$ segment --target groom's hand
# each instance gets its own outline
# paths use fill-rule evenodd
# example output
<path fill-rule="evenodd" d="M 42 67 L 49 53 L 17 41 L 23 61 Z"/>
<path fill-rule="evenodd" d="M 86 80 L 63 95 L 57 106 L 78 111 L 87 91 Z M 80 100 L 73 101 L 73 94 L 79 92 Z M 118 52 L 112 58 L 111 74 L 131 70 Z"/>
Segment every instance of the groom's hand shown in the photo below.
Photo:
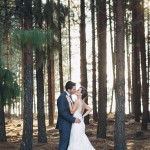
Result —
<path fill-rule="evenodd" d="M 74 123 L 80 123 L 82 121 L 78 118 L 76 118 Z"/>

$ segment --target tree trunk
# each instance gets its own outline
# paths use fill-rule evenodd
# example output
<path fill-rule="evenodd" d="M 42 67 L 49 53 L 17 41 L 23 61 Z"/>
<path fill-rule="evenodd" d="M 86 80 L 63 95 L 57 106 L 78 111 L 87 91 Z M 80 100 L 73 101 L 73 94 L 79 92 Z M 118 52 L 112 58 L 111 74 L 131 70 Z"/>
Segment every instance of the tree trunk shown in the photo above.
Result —
<path fill-rule="evenodd" d="M 134 2 L 132 4 L 132 36 L 132 111 L 135 116 L 135 121 L 138 122 L 140 121 L 141 109 L 141 104 L 140 100 L 141 96 L 141 91 L 140 74 L 140 60 L 139 56 L 140 48 L 139 25 L 138 23 L 134 23 L 140 20 L 138 20 L 139 12 L 139 1 Z"/>
<path fill-rule="evenodd" d="M 64 88 L 63 81 L 63 66 L 62 53 L 62 49 L 61 34 L 61 24 L 60 20 L 61 22 L 60 17 L 60 12 L 61 14 L 60 9 L 60 0 L 58 0 L 58 9 L 59 7 L 58 14 L 58 32 L 59 46 L 59 68 L 60 82 L 60 92 L 63 92 Z"/>
<path fill-rule="evenodd" d="M 24 111 L 23 122 L 24 120 L 23 131 L 22 140 L 20 148 L 22 150 L 32 150 L 33 132 L 33 54 L 31 45 L 27 44 L 23 46 L 24 56 Z M 24 0 L 24 26 L 25 30 L 31 30 L 32 28 L 32 0 Z"/>
<path fill-rule="evenodd" d="M 49 50 L 47 51 L 50 51 L 49 55 L 50 57 L 48 67 L 48 96 L 49 112 L 49 125 L 53 125 L 54 123 L 54 116 L 55 108 L 54 110 L 55 106 L 55 93 L 54 95 L 55 91 L 55 85 L 54 70 L 54 54 L 53 47 L 52 45 L 51 50 L 49 46 L 48 47 Z"/>
<path fill-rule="evenodd" d="M 21 84 L 22 91 L 24 91 L 24 54 L 23 49 L 22 47 L 21 56 L 21 69 L 22 67 L 21 72 L 22 77 Z M 24 109 L 24 97 L 22 93 L 21 95 L 21 119 L 23 119 Z"/>
<path fill-rule="evenodd" d="M 80 69 L 81 75 L 80 73 L 81 81 L 81 86 L 85 87 L 86 89 L 87 87 L 87 67 L 86 52 L 86 35 L 85 28 L 86 30 L 85 19 L 85 2 L 84 0 L 80 0 L 81 4 L 80 5 L 81 14 L 80 31 Z M 89 116 L 88 114 L 85 118 L 85 124 L 89 124 Z M 88 98 L 85 102 L 88 104 Z"/>
<path fill-rule="evenodd" d="M 69 73 L 70 77 L 69 77 L 71 81 L 71 74 L 72 68 L 71 70 L 72 65 L 71 60 L 71 40 L 70 27 L 71 27 L 70 24 L 70 0 L 68 0 L 68 10 L 69 8 L 68 17 L 68 32 L 69 46 Z"/>
<path fill-rule="evenodd" d="M 54 120 L 55 104 L 55 80 L 54 63 L 54 40 L 53 40 L 54 38 L 52 34 L 52 41 L 49 43 L 47 43 L 47 49 L 48 63 L 48 67 L 47 65 L 48 71 L 47 70 L 48 76 L 48 107 L 49 121 L 49 125 L 53 125 L 54 124 Z M 53 24 L 54 26 L 53 17 L 53 0 L 50 1 L 52 2 L 47 2 L 48 7 L 49 7 L 52 9 L 47 12 L 48 13 L 47 16 L 46 20 L 47 24 L 47 31 L 49 28 L 53 30 Z"/>
<path fill-rule="evenodd" d="M 23 133 L 21 145 L 21 150 L 32 150 L 32 145 L 33 127 L 33 55 L 30 44 L 25 46 L 23 50 L 24 50 L 24 82 L 24 113 L 23 118 L 24 124 L 23 129 Z"/>
<path fill-rule="evenodd" d="M 116 36 L 116 78 L 115 89 L 116 95 L 115 93 L 116 99 L 116 106 L 115 119 L 114 144 L 114 149 L 117 150 L 126 150 L 126 146 L 125 127 L 125 72 L 125 54 L 124 48 L 125 50 L 124 43 L 124 25 L 123 27 L 124 19 L 124 1 L 122 0 L 117 0 L 116 3 L 116 25 L 117 29 Z"/>
<path fill-rule="evenodd" d="M 110 34 L 111 48 L 112 62 L 112 66 L 113 70 L 112 68 L 113 74 L 113 79 L 112 94 L 111 98 L 110 111 L 111 114 L 112 110 L 113 104 L 114 94 L 114 89 L 115 75 L 115 62 L 114 51 L 113 44 L 114 46 L 113 42 L 113 38 L 112 31 L 113 31 L 112 24 L 112 17 L 114 17 L 110 14 L 112 14 L 111 5 L 111 0 L 109 0 L 109 17 L 110 15 L 109 19 L 110 29 Z"/>
<path fill-rule="evenodd" d="M 9 18 L 10 18 L 8 14 L 8 0 L 4 0 L 5 14 L 5 18 L 4 22 L 5 28 L 5 35 L 6 39 L 5 37 L 6 43 L 6 65 L 7 69 L 10 69 L 10 35 L 9 34 L 10 22 Z M 11 100 L 8 100 L 8 114 L 7 115 L 8 119 L 11 119 Z"/>
<path fill-rule="evenodd" d="M 95 52 L 96 54 L 95 49 L 95 4 L 94 0 L 91 0 L 91 15 L 92 31 L 92 92 L 93 108 L 93 120 L 96 121 L 98 120 L 97 107 L 97 103 L 96 99 L 97 95 L 96 88 L 96 56 Z"/>
<path fill-rule="evenodd" d="M 142 78 L 142 101 L 143 107 L 142 122 L 142 130 L 147 130 L 147 125 L 149 116 L 148 107 L 149 106 L 148 101 L 148 87 L 147 80 L 146 65 L 146 55 L 145 40 L 144 25 L 144 5 L 140 5 L 140 21 L 141 19 L 140 23 L 139 27 L 140 26 L 139 30 L 140 28 L 139 32 L 140 30 L 140 46 L 141 58 L 141 62 Z"/>
<path fill-rule="evenodd" d="M 7 142 L 6 132 L 5 125 L 5 119 L 4 106 L 3 104 L 0 104 L 0 142 Z"/>
<path fill-rule="evenodd" d="M 41 143 L 45 143 L 47 142 L 46 133 L 45 117 L 44 104 L 44 87 L 43 72 L 43 64 L 41 64 L 40 67 L 37 68 L 36 71 L 37 88 L 37 108 L 38 116 L 37 114 L 38 124 L 38 142 Z M 40 55 L 36 54 L 36 64 L 37 62 L 38 60 L 39 62 L 39 56 Z"/>
<path fill-rule="evenodd" d="M 19 19 L 20 23 L 20 29 L 23 30 L 24 28 L 24 21 L 23 17 L 24 19 L 23 15 L 24 13 L 23 0 L 19 0 L 21 1 L 15 1 L 16 3 L 16 11 L 18 15 L 20 20 Z M 22 59 L 21 62 L 21 67 L 22 65 L 21 70 L 21 84 L 20 84 L 22 92 L 24 89 L 24 65 L 23 61 L 24 63 L 24 58 L 23 47 L 20 48 L 22 49 L 20 58 Z M 23 109 L 24 111 L 23 106 L 24 100 L 22 95 L 24 94 L 21 94 L 20 101 L 21 109 L 20 113 L 21 111 L 21 119 L 23 119 Z"/>
<path fill-rule="evenodd" d="M 150 82 L 150 9 L 147 9 L 148 13 L 147 11 L 147 19 L 148 17 L 147 26 L 148 31 L 147 42 L 148 40 L 147 45 L 147 49 L 148 63 L 148 90 L 149 92 Z M 148 95 L 149 105 L 150 103 L 150 94 L 148 91 Z M 149 118 L 149 123 L 150 121 L 150 116 Z"/>
<path fill-rule="evenodd" d="M 127 13 L 126 19 L 126 42 L 127 56 L 127 63 L 128 77 L 128 99 L 129 113 L 131 113 L 131 107 L 130 109 L 131 104 L 130 106 L 131 102 L 131 69 L 130 58 L 130 56 L 131 58 L 129 49 L 130 35 L 130 28 L 129 30 L 128 20 L 127 20 L 129 17 L 129 16 Z"/>
<path fill-rule="evenodd" d="M 97 28 L 98 34 L 97 32 L 98 38 L 98 81 L 99 85 L 98 90 L 99 93 L 98 98 L 98 120 L 97 133 L 97 137 L 100 138 L 106 138 L 106 134 L 107 118 L 107 83 L 106 66 L 106 62 L 107 58 L 106 53 L 106 24 L 107 20 L 106 13 L 106 0 L 101 0 L 99 1 L 97 0 L 97 5 L 96 3 L 97 9 Z M 104 13 L 99 13 L 102 11 Z"/>
<path fill-rule="evenodd" d="M 39 49 L 36 49 L 35 58 L 36 56 L 36 74 L 37 90 L 37 111 L 38 115 L 37 113 L 38 125 L 38 142 L 41 143 L 45 143 L 47 142 L 46 131 L 45 119 L 44 100 L 44 86 L 43 71 L 43 60 L 44 62 L 43 55 L 42 56 L 43 52 L 43 51 Z M 41 0 L 35 0 L 35 16 L 36 26 L 37 26 L 41 29 L 42 29 L 41 12 L 41 6 L 42 8 L 41 3 L 42 3 Z M 39 60 L 41 60 L 42 58 L 42 63 L 40 64 L 39 65 Z"/>

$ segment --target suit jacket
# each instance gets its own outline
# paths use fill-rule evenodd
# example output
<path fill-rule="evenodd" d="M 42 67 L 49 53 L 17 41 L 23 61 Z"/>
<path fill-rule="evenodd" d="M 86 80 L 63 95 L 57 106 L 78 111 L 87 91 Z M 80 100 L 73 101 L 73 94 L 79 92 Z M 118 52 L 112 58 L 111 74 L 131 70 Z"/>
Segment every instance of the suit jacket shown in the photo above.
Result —
<path fill-rule="evenodd" d="M 58 113 L 58 117 L 56 127 L 57 129 L 65 131 L 69 131 L 71 130 L 71 126 L 73 122 L 74 124 L 75 119 L 71 113 L 70 114 L 69 105 L 66 97 L 67 93 L 65 92 L 63 92 L 59 97 L 57 101 Z"/>

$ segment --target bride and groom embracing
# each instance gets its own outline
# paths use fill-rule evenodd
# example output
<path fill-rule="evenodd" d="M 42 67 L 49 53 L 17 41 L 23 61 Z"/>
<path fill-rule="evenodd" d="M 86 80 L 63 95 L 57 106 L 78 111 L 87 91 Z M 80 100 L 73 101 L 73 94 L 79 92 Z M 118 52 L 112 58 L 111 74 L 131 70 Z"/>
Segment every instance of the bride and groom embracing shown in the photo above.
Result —
<path fill-rule="evenodd" d="M 74 82 L 70 81 L 68 81 L 65 86 L 66 91 L 62 92 L 57 101 L 58 112 L 58 116 L 56 128 L 59 129 L 60 139 L 59 143 L 58 150 L 95 150 L 93 146 L 91 144 L 88 138 L 85 133 L 85 130 L 84 117 L 88 115 L 92 110 L 84 101 L 87 97 L 87 91 L 84 87 L 80 87 L 77 91 L 76 89 L 76 85 Z M 75 101 L 74 103 L 71 97 L 72 94 L 75 94 L 77 97 Z M 86 111 L 83 115 L 84 110 L 86 110 Z"/>

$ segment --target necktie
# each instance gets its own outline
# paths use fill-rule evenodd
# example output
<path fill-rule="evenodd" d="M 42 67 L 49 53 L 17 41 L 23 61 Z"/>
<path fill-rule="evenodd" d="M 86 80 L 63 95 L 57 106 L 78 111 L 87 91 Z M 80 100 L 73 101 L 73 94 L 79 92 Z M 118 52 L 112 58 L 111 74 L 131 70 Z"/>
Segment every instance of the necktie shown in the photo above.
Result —
<path fill-rule="evenodd" d="M 72 96 L 70 94 L 69 96 L 71 100 L 71 104 L 73 105 L 74 103 L 72 99 Z"/>

